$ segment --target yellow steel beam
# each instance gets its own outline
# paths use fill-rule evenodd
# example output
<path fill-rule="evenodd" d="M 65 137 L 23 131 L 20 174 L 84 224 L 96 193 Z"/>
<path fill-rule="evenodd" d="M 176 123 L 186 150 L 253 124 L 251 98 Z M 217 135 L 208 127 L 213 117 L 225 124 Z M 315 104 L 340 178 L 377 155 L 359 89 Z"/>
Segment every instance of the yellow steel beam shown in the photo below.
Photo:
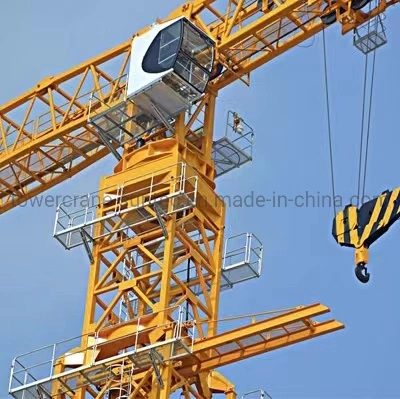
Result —
<path fill-rule="evenodd" d="M 315 304 L 298 308 L 286 313 L 254 323 L 245 327 L 236 329 L 216 336 L 207 340 L 201 342 L 197 342 L 195 346 L 194 353 L 215 349 L 218 353 L 218 350 L 221 346 L 233 343 L 256 336 L 265 332 L 282 328 L 288 325 L 322 315 L 330 312 L 330 310 L 327 306 L 320 304 Z M 309 325 L 305 324 L 303 329 L 310 329 Z M 338 322 L 337 326 L 344 328 L 343 324 Z M 240 346 L 243 347 L 242 343 Z"/>
<path fill-rule="evenodd" d="M 227 365 L 274 350 L 315 338 L 319 336 L 338 331 L 344 328 L 343 324 L 336 320 L 330 320 L 325 322 L 316 323 L 310 328 L 306 327 L 297 331 L 288 333 L 279 337 L 266 339 L 253 345 L 243 343 L 234 350 L 227 353 L 217 353 L 209 358 L 182 370 L 182 374 L 190 373 L 194 369 L 197 373 L 200 370 L 210 370 Z M 199 354 L 203 353 L 195 346 L 194 354 Z M 244 335 L 250 326 L 243 328 Z M 247 336 L 249 338 L 255 337 L 256 334 Z M 240 340 L 239 333 L 236 340 Z M 223 347 L 222 343 L 218 346 Z"/>
<path fill-rule="evenodd" d="M 99 360 L 92 364 L 87 364 L 83 369 L 67 371 L 64 367 L 56 368 L 52 377 L 54 381 L 54 386 L 65 391 L 67 386 L 76 386 L 77 398 L 82 392 L 90 393 L 91 385 L 101 387 L 99 397 L 104 397 L 108 387 L 112 384 L 126 387 L 131 383 L 134 392 L 142 391 L 144 397 L 154 397 L 154 392 L 161 398 L 184 386 L 183 378 L 189 385 L 194 384 L 198 387 L 198 391 L 230 394 L 233 398 L 235 394 L 234 386 L 218 373 L 212 370 L 249 358 L 323 335 L 343 329 L 345 325 L 335 320 L 316 322 L 313 318 L 330 312 L 329 308 L 318 303 L 285 312 L 273 317 L 236 329 L 215 335 L 211 334 L 203 338 L 199 338 L 195 341 L 192 352 L 175 359 L 169 359 L 170 350 L 165 351 L 165 361 L 162 367 L 169 375 L 163 376 L 163 380 L 168 382 L 168 386 L 161 388 L 152 376 L 154 369 L 148 364 L 141 366 L 137 363 L 133 374 L 129 372 L 135 355 L 130 355 L 128 350 L 125 358 Z M 122 342 L 118 337 L 114 335 L 113 340 L 97 346 L 100 355 L 110 347 L 122 354 L 124 349 L 118 345 Z M 131 327 L 127 326 L 126 331 L 131 339 L 125 341 L 125 347 L 130 347 L 135 340 L 135 332 L 132 323 Z M 117 378 L 110 378 L 110 370 L 120 368 Z M 86 345 L 76 351 L 90 353 L 92 349 Z M 162 330 L 164 326 L 157 326 L 156 329 Z M 171 327 L 165 330 L 171 332 Z M 46 379 L 43 385 L 48 384 Z M 144 333 L 139 332 L 139 337 Z M 125 371 L 122 375 L 122 367 Z"/>
<path fill-rule="evenodd" d="M 110 104 L 121 97 L 125 83 L 120 77 L 125 74 L 130 54 L 130 40 L 111 50 L 82 64 L 59 76 L 47 78 L 25 94 L 0 107 L 0 174 L 4 183 L 0 182 L 0 214 L 37 195 L 74 175 L 99 160 L 109 153 L 88 123 L 89 109 L 93 112 L 105 105 L 97 99 L 102 98 L 105 104 Z M 118 72 L 111 82 L 100 69 L 106 66 L 109 61 L 119 61 Z M 14 119 L 9 115 L 21 114 L 21 120 Z M 103 78 L 101 88 L 99 81 L 100 74 Z M 40 185 L 36 183 L 40 175 Z"/>
<path fill-rule="evenodd" d="M 120 78 L 126 73 L 130 55 L 131 39 L 120 45 L 61 74 L 44 79 L 30 90 L 0 107 L 0 214 L 66 180 L 104 157 L 108 152 L 88 123 L 88 118 L 105 103 L 110 104 L 120 101 L 125 88 L 125 81 Z M 325 1 L 291 0 L 284 2 L 274 1 L 275 8 L 258 7 L 258 2 L 211 0 L 196 0 L 183 4 L 169 16 L 185 15 L 213 38 L 217 44 L 217 59 L 228 69 L 209 85 L 209 91 L 214 93 L 237 80 L 241 80 L 251 72 L 300 43 L 317 34 L 323 27 L 319 18 L 326 6 Z M 372 17 L 383 12 L 400 0 L 379 0 L 377 5 L 368 13 L 351 11 L 348 0 L 340 3 L 346 11 L 346 17 L 341 20 L 343 33 L 347 33 Z M 104 70 L 104 65 L 118 60 L 119 65 L 110 76 Z M 214 14 L 215 20 L 206 19 L 205 13 Z M 90 94 L 95 94 L 96 99 L 90 103 Z"/>

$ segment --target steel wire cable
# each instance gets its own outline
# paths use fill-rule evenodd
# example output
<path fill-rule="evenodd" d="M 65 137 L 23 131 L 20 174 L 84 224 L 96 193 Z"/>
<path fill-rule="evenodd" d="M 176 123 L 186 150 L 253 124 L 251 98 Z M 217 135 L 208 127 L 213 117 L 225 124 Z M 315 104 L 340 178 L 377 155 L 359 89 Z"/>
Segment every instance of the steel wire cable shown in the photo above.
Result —
<path fill-rule="evenodd" d="M 325 29 L 322 29 L 323 41 L 323 56 L 324 60 L 325 90 L 326 103 L 327 115 L 328 137 L 329 146 L 330 162 L 331 183 L 332 193 L 333 199 L 332 197 L 334 216 L 336 216 L 335 191 L 334 168 L 333 154 L 332 135 L 331 123 L 330 110 L 329 89 L 328 80 L 328 72 L 327 59 L 326 44 Z"/>
<path fill-rule="evenodd" d="M 369 144 L 370 134 L 371 120 L 372 110 L 373 98 L 373 94 L 375 75 L 376 52 L 376 48 L 374 51 L 372 65 L 372 70 L 371 83 L 369 103 L 368 121 L 367 126 L 366 148 L 365 153 L 364 171 L 363 184 L 362 198 L 364 198 L 365 194 L 366 183 L 367 167 L 368 162 Z"/>

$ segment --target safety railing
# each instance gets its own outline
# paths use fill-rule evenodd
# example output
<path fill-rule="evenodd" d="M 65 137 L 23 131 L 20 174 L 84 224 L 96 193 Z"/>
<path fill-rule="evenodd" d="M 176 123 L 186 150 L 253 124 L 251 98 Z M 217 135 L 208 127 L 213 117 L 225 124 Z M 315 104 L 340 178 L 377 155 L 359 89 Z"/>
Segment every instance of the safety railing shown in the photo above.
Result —
<path fill-rule="evenodd" d="M 384 23 L 385 18 L 385 14 L 381 14 L 374 17 L 358 27 L 354 30 L 353 39 L 353 43 L 355 47 L 359 49 L 362 53 L 367 54 L 375 50 L 381 46 L 387 43 L 386 30 Z"/>
<path fill-rule="evenodd" d="M 229 138 L 232 143 L 233 143 L 249 156 L 252 159 L 253 152 L 254 130 L 250 125 L 246 123 L 244 119 L 240 117 L 237 113 L 232 111 L 228 111 L 227 121 L 226 128 L 225 137 Z"/>
<path fill-rule="evenodd" d="M 160 126 L 161 122 L 150 113 L 143 110 L 136 104 L 134 103 L 132 98 L 128 98 L 125 91 L 121 101 L 116 104 L 108 104 L 95 92 L 92 93 L 89 103 L 89 114 L 90 116 L 89 123 L 95 127 L 102 138 L 110 142 L 114 142 L 120 147 L 133 140 L 137 140 L 145 134 Z M 102 105 L 99 108 L 98 104 Z"/>
<path fill-rule="evenodd" d="M 176 359 L 186 355 L 193 352 L 194 344 L 196 336 L 196 321 L 194 317 L 186 307 L 182 306 L 178 306 L 179 312 L 177 324 L 176 324 L 174 333 L 174 337 L 176 337 L 176 341 L 172 343 L 171 350 L 171 354 L 170 359 Z"/>
<path fill-rule="evenodd" d="M 263 254 L 263 246 L 260 240 L 252 233 L 243 233 L 228 238 L 226 241 L 223 260 L 222 277 L 221 286 L 227 285 L 229 286 L 258 277 L 260 277 L 261 273 Z"/>
<path fill-rule="evenodd" d="M 242 399 L 272 399 L 272 397 L 265 391 L 261 389 L 257 389 L 259 390 L 255 390 L 245 393 L 242 397 Z"/>
<path fill-rule="evenodd" d="M 17 391 L 23 387 L 27 387 L 38 384 L 41 381 L 49 380 L 54 376 L 57 363 L 59 363 L 61 358 L 64 358 L 65 363 L 71 363 L 78 358 L 86 356 L 90 356 L 90 352 L 94 353 L 93 350 L 97 343 L 97 337 L 88 335 L 86 336 L 78 336 L 49 345 L 40 348 L 20 355 L 15 358 L 12 363 L 9 387 L 9 391 L 12 395 L 13 391 Z M 80 346 L 85 337 L 88 341 L 92 340 L 93 344 L 80 351 L 69 353 L 72 348 Z"/>
<path fill-rule="evenodd" d="M 215 165 L 217 177 L 222 175 L 234 169 L 239 167 L 253 159 L 254 130 L 235 112 L 229 111 L 228 114 L 225 135 L 213 143 L 212 155 Z"/>
<path fill-rule="evenodd" d="M 198 177 L 196 172 L 185 163 L 182 162 L 127 181 L 120 185 L 114 185 L 60 204 L 57 209 L 54 230 L 54 236 L 65 248 L 70 249 L 83 244 L 86 236 L 92 242 L 97 239 L 122 231 L 129 237 L 134 227 L 145 224 L 154 228 L 159 228 L 161 217 L 189 209 L 196 205 L 198 184 Z M 122 220 L 119 227 L 115 227 L 116 223 Z M 169 173 L 170 179 L 164 179 Z"/>
<path fill-rule="evenodd" d="M 104 382 L 108 375 L 103 371 L 114 364 L 120 364 L 122 359 L 129 359 L 130 363 L 136 369 L 147 367 L 152 363 L 148 351 L 169 345 L 169 357 L 162 360 L 166 361 L 187 355 L 192 352 L 195 338 L 195 328 L 196 322 L 183 306 L 173 306 L 151 314 L 139 317 L 134 324 L 130 323 L 133 330 L 136 325 L 136 332 L 111 340 L 107 340 L 107 328 L 95 334 L 79 336 L 66 340 L 17 356 L 12 363 L 9 386 L 9 393 L 16 398 L 20 399 L 33 398 L 41 398 L 40 393 L 50 396 L 53 388 L 52 384 L 59 382 L 57 394 L 78 388 L 85 385 Z M 156 329 L 170 330 L 172 334 L 171 338 L 154 343 L 149 342 L 149 334 Z M 169 320 L 165 324 L 151 327 L 146 327 L 150 317 L 155 316 L 160 313 L 165 313 Z M 105 359 L 103 353 L 113 354 Z M 79 380 L 75 377 L 79 375 Z"/>
<path fill-rule="evenodd" d="M 103 104 L 107 104 L 109 102 L 114 102 L 119 99 L 125 97 L 126 91 L 127 75 L 124 74 L 108 83 L 102 85 L 97 89 L 90 90 L 78 95 L 74 102 L 77 104 L 88 104 L 88 109 L 83 110 L 76 105 L 70 102 L 66 102 L 57 106 L 57 113 L 53 116 L 50 111 L 38 115 L 36 118 L 26 122 L 23 127 L 25 131 L 29 132 L 30 134 L 20 138 L 19 142 L 21 145 L 26 142 L 34 140 L 39 137 L 42 133 L 53 127 L 53 124 L 60 125 L 65 118 L 65 115 L 70 115 L 79 114 L 88 112 L 89 113 L 98 108 L 99 104 L 99 101 L 92 101 L 95 95 L 97 99 L 101 97 L 103 98 Z M 9 129 L 6 133 L 7 143 L 13 142 L 18 135 L 18 129 Z"/>

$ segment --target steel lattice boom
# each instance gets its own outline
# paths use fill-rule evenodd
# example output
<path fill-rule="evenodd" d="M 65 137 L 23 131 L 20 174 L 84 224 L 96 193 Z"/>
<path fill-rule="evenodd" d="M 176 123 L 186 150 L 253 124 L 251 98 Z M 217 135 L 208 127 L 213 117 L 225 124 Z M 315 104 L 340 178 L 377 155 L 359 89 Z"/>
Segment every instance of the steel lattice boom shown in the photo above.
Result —
<path fill-rule="evenodd" d="M 168 17 L 137 33 L 127 42 L 60 75 L 46 79 L 30 91 L 0 108 L 0 214 L 74 175 L 110 153 L 117 159 L 114 173 L 101 179 L 99 190 L 83 197 L 79 204 L 58 206 L 53 236 L 67 249 L 83 247 L 91 264 L 82 334 L 78 339 L 55 344 L 34 352 L 37 363 L 30 364 L 32 352 L 15 358 L 12 368 L 9 391 L 17 399 L 27 398 L 134 398 L 167 399 L 176 391 L 186 398 L 209 398 L 220 392 L 230 399 L 236 398 L 235 386 L 215 370 L 219 367 L 342 329 L 345 325 L 335 320 L 316 321 L 317 317 L 328 314 L 330 309 L 320 303 L 274 313 L 272 317 L 242 325 L 237 329 L 220 331 L 219 304 L 221 292 L 243 282 L 260 277 L 263 257 L 263 244 L 252 232 L 225 238 L 225 202 L 217 195 L 215 178 L 252 160 L 253 129 L 235 112 L 228 112 L 226 135 L 214 141 L 215 106 L 218 91 L 238 80 L 250 85 L 250 73 L 335 22 L 342 25 L 342 32 L 346 33 L 384 11 L 397 2 L 382 0 L 367 14 L 360 10 L 363 0 L 329 3 L 311 0 L 194 0 L 183 5 Z"/>
<path fill-rule="evenodd" d="M 109 153 L 88 122 L 92 114 L 101 107 L 110 106 L 121 100 L 125 91 L 127 67 L 130 57 L 130 39 L 120 45 L 60 75 L 44 79 L 28 92 L 0 107 L 0 214 L 62 182 L 96 162 Z M 327 9 L 324 1 L 293 0 L 281 2 L 277 0 L 250 1 L 197 0 L 185 4 L 171 14 L 169 18 L 184 15 L 216 41 L 217 60 L 224 68 L 224 72 L 210 83 L 208 91 L 215 92 L 239 79 L 249 84 L 249 74 L 259 67 L 321 31 L 323 27 L 320 16 L 338 8 L 338 2 Z M 341 13 L 337 19 L 343 26 L 344 34 L 395 4 L 397 0 L 382 0 L 367 14 L 352 9 L 350 0 L 341 2 Z M 90 102 L 94 95 L 97 100 Z"/>

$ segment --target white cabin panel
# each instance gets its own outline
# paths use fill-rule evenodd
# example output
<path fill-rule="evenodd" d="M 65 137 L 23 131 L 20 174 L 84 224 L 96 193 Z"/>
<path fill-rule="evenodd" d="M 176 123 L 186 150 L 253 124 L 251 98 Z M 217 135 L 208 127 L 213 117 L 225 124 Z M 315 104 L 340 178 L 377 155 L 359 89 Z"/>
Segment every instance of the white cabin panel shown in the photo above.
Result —
<path fill-rule="evenodd" d="M 145 56 L 151 45 L 159 32 L 173 24 L 184 17 L 180 17 L 165 23 L 155 25 L 147 32 L 142 35 L 133 38 L 132 43 L 132 47 L 128 78 L 127 93 L 127 97 L 130 97 L 142 91 L 146 88 L 156 83 L 161 80 L 161 78 L 167 75 L 173 71 L 173 67 L 169 70 L 158 73 L 149 73 L 144 71 L 142 65 Z"/>

